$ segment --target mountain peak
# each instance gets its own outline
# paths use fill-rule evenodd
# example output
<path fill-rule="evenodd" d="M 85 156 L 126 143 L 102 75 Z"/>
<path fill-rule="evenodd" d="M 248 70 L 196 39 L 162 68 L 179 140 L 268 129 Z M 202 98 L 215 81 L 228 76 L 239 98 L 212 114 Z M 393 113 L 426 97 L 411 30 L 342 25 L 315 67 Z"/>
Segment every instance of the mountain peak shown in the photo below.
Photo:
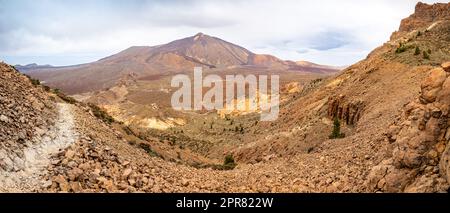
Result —
<path fill-rule="evenodd" d="M 200 32 L 195 35 L 196 36 L 204 36 L 205 34 L 201 32 Z"/>
<path fill-rule="evenodd" d="M 210 36 L 203 34 L 205 33 L 200 32 L 198 33 L 197 34 L 193 36 L 193 40 L 196 41 L 201 38 L 208 37 Z"/>

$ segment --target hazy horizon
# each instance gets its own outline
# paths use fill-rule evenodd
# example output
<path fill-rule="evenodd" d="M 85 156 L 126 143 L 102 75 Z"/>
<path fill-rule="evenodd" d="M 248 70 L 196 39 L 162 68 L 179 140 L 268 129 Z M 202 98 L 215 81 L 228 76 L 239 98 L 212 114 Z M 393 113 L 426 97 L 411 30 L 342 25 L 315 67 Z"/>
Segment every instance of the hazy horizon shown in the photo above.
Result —
<path fill-rule="evenodd" d="M 240 1 L 192 1 L 188 3 L 183 1 L 151 1 L 139 0 L 122 2 L 118 1 L 31 1 L 27 0 L 19 1 L 0 0 L 0 59 L 11 64 L 49 64 L 59 66 L 92 62 L 116 53 L 131 46 L 153 46 L 194 35 L 199 32 L 214 36 L 261 54 L 271 54 L 281 59 L 297 61 L 304 60 L 316 63 L 339 66 L 352 64 L 364 58 L 373 49 L 388 40 L 391 33 L 398 29 L 399 21 L 413 12 L 416 0 L 389 1 L 385 0 L 363 2 L 351 0 L 343 1 L 286 1 L 281 2 L 271 0 L 263 1 L 248 0 Z M 437 1 L 423 1 L 429 3 Z"/>

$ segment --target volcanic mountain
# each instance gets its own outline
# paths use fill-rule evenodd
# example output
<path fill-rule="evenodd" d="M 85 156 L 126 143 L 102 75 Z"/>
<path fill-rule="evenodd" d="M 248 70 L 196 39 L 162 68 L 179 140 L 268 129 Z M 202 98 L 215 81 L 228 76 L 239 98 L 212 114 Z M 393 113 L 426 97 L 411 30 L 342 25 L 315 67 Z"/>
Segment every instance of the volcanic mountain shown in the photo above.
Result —
<path fill-rule="evenodd" d="M 121 80 L 132 78 L 151 78 L 162 75 L 169 75 L 182 72 L 191 72 L 194 66 L 202 66 L 206 69 L 215 70 L 223 70 L 242 67 L 255 67 L 259 69 L 267 69 L 280 71 L 291 70 L 314 73 L 334 73 L 340 70 L 336 68 L 330 67 L 323 67 L 304 65 L 289 61 L 284 61 L 273 56 L 267 55 L 256 54 L 244 48 L 218 38 L 206 35 L 200 32 L 196 35 L 171 42 L 167 44 L 155 46 L 137 46 L 131 47 L 116 54 L 92 63 L 63 67 L 27 67 L 24 69 L 18 66 L 18 70 L 25 71 L 32 76 L 46 82 L 47 85 L 59 88 L 70 94 L 92 91 L 109 88 L 115 85 Z"/>

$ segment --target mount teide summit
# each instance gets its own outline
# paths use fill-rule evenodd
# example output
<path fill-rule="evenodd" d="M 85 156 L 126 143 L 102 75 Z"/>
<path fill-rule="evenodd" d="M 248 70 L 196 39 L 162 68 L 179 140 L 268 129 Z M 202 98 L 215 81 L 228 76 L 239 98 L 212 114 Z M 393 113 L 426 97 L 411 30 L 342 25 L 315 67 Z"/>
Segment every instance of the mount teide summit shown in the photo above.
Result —
<path fill-rule="evenodd" d="M 98 90 L 112 87 L 119 81 L 123 79 L 136 78 L 155 78 L 155 76 L 168 75 L 183 72 L 191 72 L 194 66 L 202 66 L 206 69 L 217 70 L 235 69 L 241 67 L 252 67 L 262 70 L 281 71 L 292 70 L 311 73 L 333 73 L 339 70 L 336 68 L 325 66 L 314 66 L 304 65 L 289 61 L 284 61 L 273 56 L 269 55 L 256 54 L 244 48 L 218 38 L 201 33 L 196 34 L 196 35 L 171 42 L 163 45 L 153 46 L 134 46 L 113 55 L 92 63 L 64 67 L 38 68 L 34 69 L 30 68 L 22 71 L 26 71 L 30 75 L 43 81 L 50 86 L 59 88 L 66 92 L 71 94 Z"/>

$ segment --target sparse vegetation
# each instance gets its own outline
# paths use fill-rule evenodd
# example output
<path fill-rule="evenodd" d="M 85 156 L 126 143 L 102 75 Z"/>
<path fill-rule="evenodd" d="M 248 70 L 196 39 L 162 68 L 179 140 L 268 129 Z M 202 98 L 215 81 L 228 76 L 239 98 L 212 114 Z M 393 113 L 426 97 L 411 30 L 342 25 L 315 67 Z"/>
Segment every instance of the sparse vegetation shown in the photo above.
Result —
<path fill-rule="evenodd" d="M 60 90 L 58 89 L 54 89 L 53 92 L 60 98 L 64 101 L 70 104 L 74 104 L 78 102 L 73 98 L 64 94 L 65 93 L 60 92 Z"/>
<path fill-rule="evenodd" d="M 320 82 L 324 80 L 322 78 L 318 78 L 316 79 L 315 79 L 310 82 L 311 84 L 315 84 Z"/>
<path fill-rule="evenodd" d="M 195 163 L 190 165 L 196 168 L 211 168 L 215 170 L 233 170 L 237 165 L 232 154 L 229 154 L 225 156 L 223 164 L 201 164 Z"/>
<path fill-rule="evenodd" d="M 410 45 L 406 45 L 402 43 L 401 42 L 398 48 L 397 48 L 395 52 L 398 53 L 402 53 L 408 50 L 409 49 L 413 48 L 414 47 Z"/>
<path fill-rule="evenodd" d="M 232 154 L 228 154 L 227 156 L 226 154 L 224 161 L 224 165 L 235 164 L 234 158 Z"/>
<path fill-rule="evenodd" d="M 32 78 L 31 76 L 24 74 L 30 81 L 34 86 L 38 86 L 42 84 L 41 83 L 40 80 Z M 16 70 L 16 69 L 13 65 L 12 67 Z"/>
<path fill-rule="evenodd" d="M 430 58 L 429 54 L 425 51 L 423 51 L 423 58 L 427 60 L 431 59 Z"/>
<path fill-rule="evenodd" d="M 132 129 L 128 126 L 124 126 L 123 129 L 124 130 L 126 134 L 130 135 L 134 135 L 135 137 L 135 134 Z"/>
<path fill-rule="evenodd" d="M 421 33 L 423 32 L 419 31 L 416 36 L 417 37 L 419 37 L 423 34 Z"/>
<path fill-rule="evenodd" d="M 234 169 L 237 165 L 235 162 L 234 158 L 232 154 L 228 154 L 227 156 L 226 154 L 223 165 L 217 165 L 214 167 L 212 168 L 219 170 L 230 170 Z"/>
<path fill-rule="evenodd" d="M 110 124 L 114 122 L 115 122 L 114 118 L 111 116 L 105 111 L 96 105 L 91 103 L 88 104 L 88 105 L 91 109 L 94 115 L 95 116 L 100 119 L 106 123 Z"/>
<path fill-rule="evenodd" d="M 336 116 L 334 119 L 333 125 L 333 129 L 331 135 L 329 137 L 330 139 L 334 139 L 343 138 L 345 137 L 345 134 L 341 133 L 340 126 L 340 122 L 338 117 Z"/>
<path fill-rule="evenodd" d="M 44 85 L 42 85 L 43 89 L 47 92 L 50 92 L 51 90 L 52 89 L 48 86 Z"/>
<path fill-rule="evenodd" d="M 147 152 L 150 156 L 155 157 L 162 157 L 159 154 L 151 149 L 150 145 L 144 143 L 140 143 L 139 146 L 141 148 Z"/>
<path fill-rule="evenodd" d="M 414 55 L 419 55 L 421 52 L 420 48 L 417 46 L 416 46 Z"/>

